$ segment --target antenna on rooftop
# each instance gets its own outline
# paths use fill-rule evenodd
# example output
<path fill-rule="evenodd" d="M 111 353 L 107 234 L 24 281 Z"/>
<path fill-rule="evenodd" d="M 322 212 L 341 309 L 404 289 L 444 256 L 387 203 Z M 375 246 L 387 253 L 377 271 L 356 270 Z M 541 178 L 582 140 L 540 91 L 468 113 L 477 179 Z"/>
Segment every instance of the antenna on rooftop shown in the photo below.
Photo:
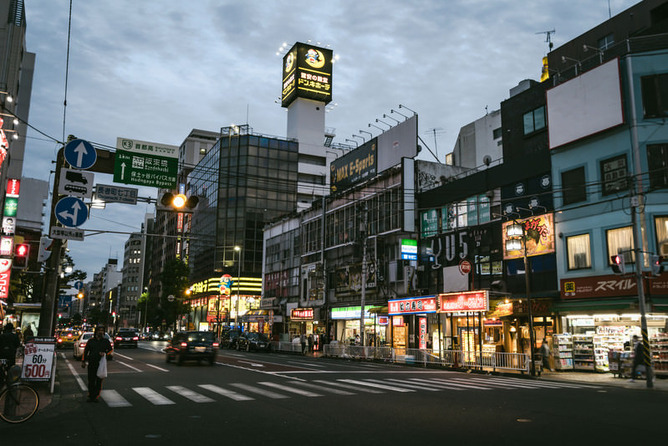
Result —
<path fill-rule="evenodd" d="M 553 43 L 550 36 L 556 32 L 554 28 L 553 30 L 538 32 L 534 34 L 546 34 L 546 38 L 545 42 L 548 43 L 548 52 L 552 50 L 553 46 Z"/>
<path fill-rule="evenodd" d="M 437 136 L 436 138 L 437 133 L 444 133 L 443 128 L 438 127 L 436 128 L 427 129 L 429 130 L 427 131 L 433 133 L 435 148 L 435 155 L 438 160 L 437 140 Z"/>

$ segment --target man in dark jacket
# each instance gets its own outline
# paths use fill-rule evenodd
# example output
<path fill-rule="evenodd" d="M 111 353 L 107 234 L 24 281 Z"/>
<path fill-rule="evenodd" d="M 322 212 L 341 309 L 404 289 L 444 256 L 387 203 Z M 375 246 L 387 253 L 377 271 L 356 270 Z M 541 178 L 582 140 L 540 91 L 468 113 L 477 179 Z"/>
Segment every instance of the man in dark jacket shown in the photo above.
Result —
<path fill-rule="evenodd" d="M 86 362 L 88 362 L 88 402 L 97 402 L 99 397 L 103 380 L 98 377 L 97 373 L 100 362 L 100 360 L 112 350 L 109 340 L 104 337 L 105 331 L 104 326 L 98 325 L 95 330 L 95 334 L 86 344 L 82 358 L 82 367 L 86 368 Z"/>
<path fill-rule="evenodd" d="M 3 332 L 0 336 L 0 359 L 6 359 L 9 367 L 13 366 L 15 363 L 17 350 L 20 345 L 20 340 L 18 336 L 14 331 L 14 327 L 12 323 L 7 323 L 4 328 Z"/>

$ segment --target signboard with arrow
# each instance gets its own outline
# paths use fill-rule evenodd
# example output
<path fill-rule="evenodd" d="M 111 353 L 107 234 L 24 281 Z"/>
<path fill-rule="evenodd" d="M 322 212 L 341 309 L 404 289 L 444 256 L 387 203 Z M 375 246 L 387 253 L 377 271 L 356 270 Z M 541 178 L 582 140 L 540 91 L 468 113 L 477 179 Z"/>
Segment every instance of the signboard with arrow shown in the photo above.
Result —
<path fill-rule="evenodd" d="M 88 216 L 87 208 L 85 204 L 81 199 L 74 197 L 63 197 L 57 203 L 55 209 L 55 217 L 63 226 L 70 227 L 77 227 L 83 224 L 87 220 Z"/>
<path fill-rule="evenodd" d="M 97 154 L 95 148 L 87 141 L 79 139 L 74 139 L 67 144 L 64 149 L 64 156 L 66 161 L 73 167 L 79 169 L 87 169 L 93 166 L 97 159 Z"/>
<path fill-rule="evenodd" d="M 114 182 L 161 188 L 172 189 L 176 187 L 178 166 L 178 159 L 125 151 L 121 150 L 117 150 L 115 154 Z"/>

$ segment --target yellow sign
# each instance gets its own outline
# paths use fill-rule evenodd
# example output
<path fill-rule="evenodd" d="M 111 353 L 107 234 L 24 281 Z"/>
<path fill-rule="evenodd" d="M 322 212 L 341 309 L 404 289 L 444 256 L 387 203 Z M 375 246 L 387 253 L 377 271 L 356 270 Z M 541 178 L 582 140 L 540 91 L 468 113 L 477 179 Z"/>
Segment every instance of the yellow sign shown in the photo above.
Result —
<path fill-rule="evenodd" d="M 521 246 L 526 246 L 526 256 L 532 256 L 541 255 L 555 252 L 555 245 L 553 215 L 551 213 L 523 219 L 519 219 L 515 221 L 524 227 L 525 239 Z M 502 229 L 504 260 L 519 258 L 523 257 L 522 249 L 516 250 L 506 250 L 506 241 L 516 237 L 508 237 L 507 231 L 507 227 L 514 222 L 510 221 L 503 224 Z"/>

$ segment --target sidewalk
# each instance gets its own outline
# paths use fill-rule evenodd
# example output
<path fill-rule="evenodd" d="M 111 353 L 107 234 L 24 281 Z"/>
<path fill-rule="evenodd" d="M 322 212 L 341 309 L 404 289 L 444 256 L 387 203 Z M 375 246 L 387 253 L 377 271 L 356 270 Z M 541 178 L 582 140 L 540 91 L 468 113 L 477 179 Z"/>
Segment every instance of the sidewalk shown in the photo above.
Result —
<path fill-rule="evenodd" d="M 628 378 L 620 378 L 611 373 L 575 372 L 557 372 L 543 371 L 539 379 L 548 380 L 574 382 L 580 382 L 584 384 L 597 384 L 632 389 L 647 389 L 647 384 L 645 379 L 638 379 L 630 383 Z M 661 377 L 654 380 L 653 390 L 668 391 L 668 379 Z"/>

